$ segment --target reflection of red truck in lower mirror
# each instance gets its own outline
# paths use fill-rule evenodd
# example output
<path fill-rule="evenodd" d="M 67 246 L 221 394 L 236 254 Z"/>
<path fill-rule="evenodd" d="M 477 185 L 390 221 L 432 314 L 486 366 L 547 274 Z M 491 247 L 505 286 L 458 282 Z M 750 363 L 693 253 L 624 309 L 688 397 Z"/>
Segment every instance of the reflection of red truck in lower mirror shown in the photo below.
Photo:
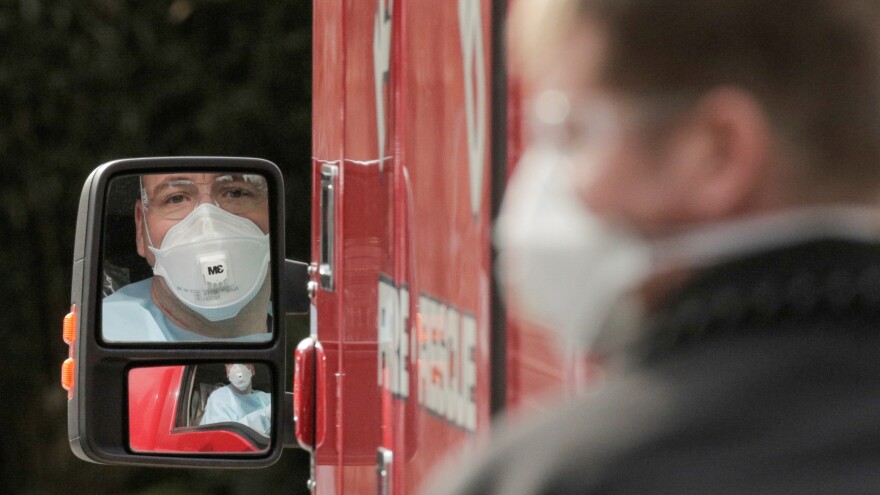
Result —
<path fill-rule="evenodd" d="M 226 384 L 223 364 L 172 366 L 132 368 L 128 374 L 129 446 L 135 452 L 168 453 L 253 453 L 263 452 L 268 448 L 269 438 L 242 423 L 228 422 L 200 425 L 210 393 Z"/>

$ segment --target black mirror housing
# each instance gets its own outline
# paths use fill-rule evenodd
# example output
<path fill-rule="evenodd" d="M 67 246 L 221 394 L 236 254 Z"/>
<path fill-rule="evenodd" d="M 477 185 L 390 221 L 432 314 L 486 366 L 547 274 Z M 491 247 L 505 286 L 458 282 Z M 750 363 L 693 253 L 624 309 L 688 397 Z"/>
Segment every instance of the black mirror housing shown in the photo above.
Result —
<path fill-rule="evenodd" d="M 69 347 L 74 379 L 68 395 L 68 433 L 72 451 L 82 459 L 95 463 L 157 466 L 242 468 L 269 466 L 280 457 L 284 441 L 285 395 L 285 313 L 309 309 L 305 286 L 297 289 L 284 278 L 305 278 L 306 265 L 284 261 L 284 187 L 281 172 L 273 163 L 261 159 L 230 157 L 168 157 L 117 160 L 102 165 L 93 171 L 84 184 L 78 210 L 72 276 L 71 300 L 75 332 Z M 268 196 L 268 230 L 269 256 L 267 284 L 271 284 L 266 339 L 249 341 L 216 339 L 159 342 L 147 341 L 113 342 L 102 339 L 102 289 L 106 275 L 103 268 L 107 230 L 109 185 L 115 178 L 159 173 L 184 174 L 256 174 L 264 178 Z M 190 370 L 211 363 L 254 363 L 263 373 L 261 385 L 271 397 L 271 434 L 264 448 L 248 451 L 219 453 L 190 446 L 190 450 L 172 453 L 134 451 L 130 444 L 130 404 L 130 372 L 135 369 L 163 366 Z M 180 432 L 200 431 L 198 427 L 189 426 Z M 219 429 L 203 427 L 204 432 Z"/>

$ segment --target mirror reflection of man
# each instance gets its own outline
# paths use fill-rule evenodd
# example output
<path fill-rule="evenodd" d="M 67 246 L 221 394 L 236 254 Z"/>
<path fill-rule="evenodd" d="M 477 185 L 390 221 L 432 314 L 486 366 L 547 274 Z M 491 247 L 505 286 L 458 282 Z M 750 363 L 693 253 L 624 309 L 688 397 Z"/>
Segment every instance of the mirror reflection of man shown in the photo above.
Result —
<path fill-rule="evenodd" d="M 544 323 L 607 364 L 600 388 L 532 422 L 496 435 L 490 454 L 457 473 L 462 483 L 428 493 L 481 494 L 823 493 L 880 492 L 880 430 L 877 419 L 880 366 L 880 2 L 873 0 L 520 0 L 523 31 L 510 38 L 527 57 L 524 65 L 534 89 L 535 140 L 513 175 L 498 224 L 497 237 L 513 310 Z"/>
<path fill-rule="evenodd" d="M 267 184 L 263 176 L 246 174 L 184 173 L 145 175 L 141 177 L 140 197 L 136 202 L 134 212 L 137 252 L 153 268 L 154 277 L 125 286 L 103 300 L 102 332 L 105 340 L 129 342 L 182 341 L 214 339 L 265 340 L 269 338 L 268 315 L 271 282 L 268 275 L 269 255 L 269 214 Z"/>
<path fill-rule="evenodd" d="M 252 380 L 255 375 L 255 367 L 250 364 L 227 364 L 226 369 L 229 385 L 220 388 L 211 393 L 206 402 L 204 414 L 199 425 L 204 425 L 223 422 L 235 422 L 243 424 L 263 435 L 269 436 L 271 425 L 271 394 L 252 388 Z"/>

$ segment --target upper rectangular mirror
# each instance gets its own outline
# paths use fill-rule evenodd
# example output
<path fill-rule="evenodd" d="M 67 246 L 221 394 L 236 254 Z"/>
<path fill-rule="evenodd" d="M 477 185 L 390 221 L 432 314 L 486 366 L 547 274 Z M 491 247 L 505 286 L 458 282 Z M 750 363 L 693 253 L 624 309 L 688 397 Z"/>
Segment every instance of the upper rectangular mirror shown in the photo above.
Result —
<path fill-rule="evenodd" d="M 266 342 L 272 335 L 272 286 L 270 272 L 270 200 L 266 177 L 250 172 L 225 171 L 213 173 L 200 171 L 122 175 L 111 178 L 106 196 L 101 262 L 102 292 L 100 336 L 107 343 L 142 343 L 213 341 Z"/>

